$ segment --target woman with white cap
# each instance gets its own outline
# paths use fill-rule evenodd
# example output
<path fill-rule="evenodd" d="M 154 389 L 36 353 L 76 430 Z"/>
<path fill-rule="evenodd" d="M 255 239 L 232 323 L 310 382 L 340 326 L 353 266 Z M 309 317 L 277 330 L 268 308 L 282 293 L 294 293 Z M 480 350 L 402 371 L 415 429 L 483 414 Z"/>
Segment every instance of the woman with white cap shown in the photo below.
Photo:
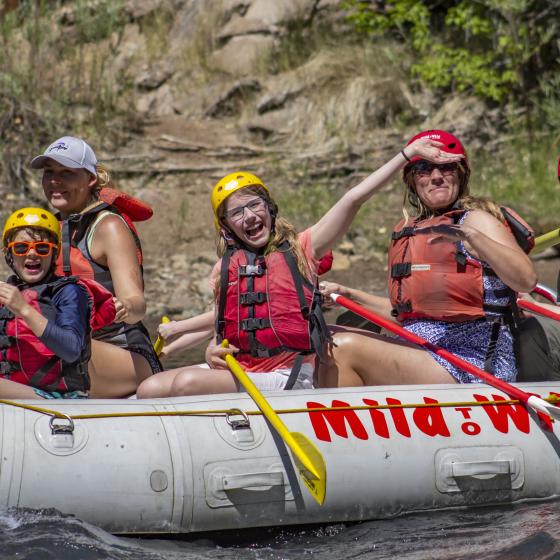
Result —
<path fill-rule="evenodd" d="M 31 168 L 43 170 L 42 185 L 46 198 L 62 220 L 62 249 L 58 261 L 57 273 L 94 279 L 113 293 L 117 313 L 115 323 L 95 333 L 89 370 L 91 381 L 90 396 L 100 398 L 124 397 L 135 392 L 137 385 L 153 373 L 162 370 L 161 365 L 153 350 L 148 333 L 141 322 L 146 310 L 142 272 L 142 256 L 140 242 L 132 221 L 147 220 L 152 214 L 151 208 L 140 201 L 114 189 L 107 170 L 99 164 L 92 148 L 82 139 L 66 135 L 52 143 L 43 154 L 34 158 L 31 163 Z"/>

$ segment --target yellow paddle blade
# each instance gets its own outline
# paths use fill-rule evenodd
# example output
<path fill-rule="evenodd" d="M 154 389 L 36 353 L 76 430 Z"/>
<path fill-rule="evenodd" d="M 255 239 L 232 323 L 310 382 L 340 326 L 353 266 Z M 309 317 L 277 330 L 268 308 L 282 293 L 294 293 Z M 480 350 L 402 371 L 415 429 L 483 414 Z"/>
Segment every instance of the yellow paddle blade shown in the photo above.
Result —
<path fill-rule="evenodd" d="M 326 465 L 323 456 L 313 443 L 304 435 L 298 432 L 291 432 L 292 436 L 303 452 L 307 456 L 319 476 L 309 476 L 310 474 L 299 460 L 297 455 L 295 455 L 295 460 L 302 478 L 311 494 L 320 505 L 324 503 L 326 492 Z"/>
<path fill-rule="evenodd" d="M 548 248 L 560 243 L 560 228 L 554 230 L 544 234 L 540 236 L 535 239 L 535 246 L 532 253 L 536 253 L 541 252 Z"/>
<path fill-rule="evenodd" d="M 323 456 L 311 441 L 301 433 L 290 432 L 286 426 L 235 358 L 227 353 L 225 360 L 230 370 L 252 398 L 258 407 L 280 436 L 291 451 L 301 476 L 314 499 L 322 506 L 326 492 L 326 466 Z M 224 339 L 222 346 L 227 348 L 228 344 Z"/>
<path fill-rule="evenodd" d="M 164 339 L 160 336 L 159 335 L 154 343 L 154 350 L 157 356 L 159 356 L 164 346 Z M 161 320 L 161 323 L 168 323 L 170 320 L 168 316 L 163 316 Z"/>

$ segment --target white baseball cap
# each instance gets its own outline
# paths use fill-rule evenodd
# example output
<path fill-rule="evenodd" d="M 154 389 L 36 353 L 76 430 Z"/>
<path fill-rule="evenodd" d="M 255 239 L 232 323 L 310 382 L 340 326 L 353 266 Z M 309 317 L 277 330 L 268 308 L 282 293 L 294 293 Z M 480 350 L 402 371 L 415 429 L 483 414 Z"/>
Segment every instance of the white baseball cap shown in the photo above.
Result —
<path fill-rule="evenodd" d="M 96 176 L 97 158 L 92 148 L 82 139 L 70 136 L 65 136 L 55 141 L 47 148 L 43 154 L 34 158 L 31 162 L 32 169 L 40 169 L 44 167 L 49 159 L 53 160 L 66 167 L 71 168 L 83 168 Z"/>

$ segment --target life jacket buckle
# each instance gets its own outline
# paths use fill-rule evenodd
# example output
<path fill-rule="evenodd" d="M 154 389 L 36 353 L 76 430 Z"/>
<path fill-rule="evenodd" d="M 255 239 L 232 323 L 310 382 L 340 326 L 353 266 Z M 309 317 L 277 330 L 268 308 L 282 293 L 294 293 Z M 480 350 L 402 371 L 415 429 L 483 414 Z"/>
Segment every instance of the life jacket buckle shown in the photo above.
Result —
<path fill-rule="evenodd" d="M 404 262 L 402 263 L 398 263 L 394 264 L 391 268 L 391 277 L 396 278 L 407 277 L 411 275 L 411 262 Z"/>
<path fill-rule="evenodd" d="M 254 265 L 250 264 L 244 265 L 239 266 L 239 275 L 243 277 L 248 276 L 262 276 L 265 272 L 265 268 L 264 263 Z"/>
<path fill-rule="evenodd" d="M 264 292 L 246 292 L 240 294 L 240 303 L 243 305 L 249 305 L 260 304 L 264 303 L 267 299 L 267 294 Z"/>
<path fill-rule="evenodd" d="M 7 320 L 11 319 L 15 316 L 14 315 L 7 307 L 4 306 L 0 307 L 0 320 Z"/>
<path fill-rule="evenodd" d="M 13 364 L 9 362 L 5 361 L 1 361 L 3 362 L 0 362 L 0 375 L 8 375 L 15 371 L 16 371 Z"/>
<path fill-rule="evenodd" d="M 403 313 L 411 313 L 412 311 L 412 305 L 410 301 L 405 301 L 407 302 L 399 303 L 396 305 L 396 309 L 392 310 L 398 312 L 393 316 L 397 316 Z"/>
<path fill-rule="evenodd" d="M 250 319 L 245 319 L 241 321 L 241 329 L 245 331 L 252 331 L 265 329 L 271 327 L 269 319 L 264 318 L 248 318 Z"/>
<path fill-rule="evenodd" d="M 11 346 L 13 342 L 13 338 L 7 335 L 0 335 L 0 349 L 5 349 L 11 347 Z"/>
<path fill-rule="evenodd" d="M 269 358 L 271 357 L 271 353 L 269 349 L 263 348 L 257 348 L 250 354 L 254 357 L 261 358 Z"/>

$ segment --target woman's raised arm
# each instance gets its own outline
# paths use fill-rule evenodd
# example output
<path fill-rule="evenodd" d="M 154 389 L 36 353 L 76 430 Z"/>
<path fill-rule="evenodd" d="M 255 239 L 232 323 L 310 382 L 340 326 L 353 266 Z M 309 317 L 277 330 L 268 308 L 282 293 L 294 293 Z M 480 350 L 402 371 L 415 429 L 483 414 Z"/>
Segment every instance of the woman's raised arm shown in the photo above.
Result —
<path fill-rule="evenodd" d="M 320 258 L 337 244 L 346 232 L 359 209 L 368 199 L 390 181 L 399 170 L 414 157 L 426 159 L 438 163 L 447 163 L 459 161 L 463 156 L 440 150 L 443 144 L 430 138 L 420 138 L 409 145 L 381 167 L 343 195 L 335 204 L 311 229 L 311 237 L 314 256 Z"/>

